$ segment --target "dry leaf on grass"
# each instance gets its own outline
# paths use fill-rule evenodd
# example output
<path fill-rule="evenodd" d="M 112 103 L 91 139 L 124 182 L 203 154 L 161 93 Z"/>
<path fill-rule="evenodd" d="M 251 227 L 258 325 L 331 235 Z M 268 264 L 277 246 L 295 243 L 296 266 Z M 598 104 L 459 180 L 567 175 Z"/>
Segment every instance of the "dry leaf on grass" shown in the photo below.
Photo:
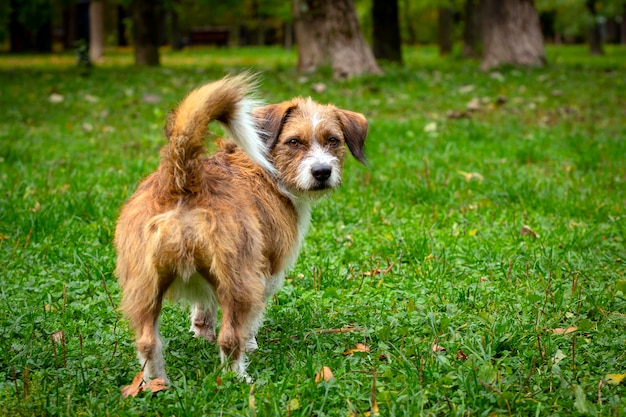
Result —
<path fill-rule="evenodd" d="M 143 391 L 144 390 L 149 390 L 153 393 L 155 393 L 169 388 L 167 385 L 165 380 L 161 378 L 156 378 L 149 381 L 149 382 L 142 386 Z"/>
<path fill-rule="evenodd" d="M 320 383 L 323 379 L 323 381 L 327 382 L 335 376 L 333 374 L 329 367 L 325 366 L 323 366 L 320 370 L 315 377 L 315 383 Z"/>
<path fill-rule="evenodd" d="M 351 355 L 355 353 L 369 353 L 370 351 L 370 347 L 366 345 L 361 343 L 357 343 L 355 347 L 344 352 L 343 353 L 344 356 Z"/>
<path fill-rule="evenodd" d="M 606 377 L 606 382 L 610 384 L 617 385 L 621 383 L 626 377 L 626 374 L 607 374 Z"/>
<path fill-rule="evenodd" d="M 534 238 L 538 238 L 540 237 L 538 233 L 534 231 L 531 227 L 527 225 L 523 225 L 522 229 L 520 230 L 520 234 L 524 235 L 528 235 L 534 237 Z"/>
<path fill-rule="evenodd" d="M 438 354 L 436 353 L 441 353 L 446 351 L 446 349 L 438 344 L 439 343 L 433 343 L 432 347 L 431 348 L 432 352 Z"/>
<path fill-rule="evenodd" d="M 129 396 L 135 397 L 142 392 L 149 389 L 152 393 L 155 393 L 169 388 L 166 383 L 164 379 L 158 378 L 153 379 L 146 383 L 144 383 L 144 373 L 145 372 L 141 371 L 135 375 L 131 384 L 121 388 L 122 397 L 126 398 Z"/>
<path fill-rule="evenodd" d="M 576 326 L 571 326 L 566 329 L 562 328 L 558 328 L 552 329 L 553 334 L 558 335 L 566 335 L 576 331 L 579 328 Z"/>
<path fill-rule="evenodd" d="M 476 180 L 480 182 L 484 180 L 484 178 L 480 173 L 474 172 L 468 172 L 460 171 L 459 169 L 458 173 L 464 177 L 465 181 L 470 182 L 468 181 Z"/>
<path fill-rule="evenodd" d="M 123 399 L 129 396 L 135 397 L 142 391 L 141 387 L 143 380 L 144 373 L 145 372 L 141 371 L 135 375 L 131 384 L 123 387 L 121 390 Z"/>
<path fill-rule="evenodd" d="M 52 341 L 57 343 L 61 343 L 65 337 L 64 334 L 63 330 L 58 330 L 60 331 L 55 332 L 50 335 Z"/>

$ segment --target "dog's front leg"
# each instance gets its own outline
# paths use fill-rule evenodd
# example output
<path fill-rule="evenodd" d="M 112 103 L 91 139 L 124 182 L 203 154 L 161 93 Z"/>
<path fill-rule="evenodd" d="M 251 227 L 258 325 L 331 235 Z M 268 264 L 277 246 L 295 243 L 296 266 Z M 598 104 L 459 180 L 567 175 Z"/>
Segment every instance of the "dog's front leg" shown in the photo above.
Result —
<path fill-rule="evenodd" d="M 213 343 L 216 339 L 216 331 L 217 309 L 214 304 L 207 304 L 197 303 L 192 307 L 191 316 L 191 324 L 190 331 L 194 332 L 194 337 L 201 337 Z"/>

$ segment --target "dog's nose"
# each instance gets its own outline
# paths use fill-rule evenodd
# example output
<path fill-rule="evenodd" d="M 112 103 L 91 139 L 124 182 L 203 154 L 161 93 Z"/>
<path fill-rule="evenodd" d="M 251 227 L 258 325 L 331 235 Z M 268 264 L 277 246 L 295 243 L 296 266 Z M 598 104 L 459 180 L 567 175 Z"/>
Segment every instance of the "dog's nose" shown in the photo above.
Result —
<path fill-rule="evenodd" d="M 321 182 L 325 181 L 331 176 L 332 170 L 331 166 L 326 164 L 315 164 L 311 169 L 311 173 L 313 177 L 317 180 Z"/>

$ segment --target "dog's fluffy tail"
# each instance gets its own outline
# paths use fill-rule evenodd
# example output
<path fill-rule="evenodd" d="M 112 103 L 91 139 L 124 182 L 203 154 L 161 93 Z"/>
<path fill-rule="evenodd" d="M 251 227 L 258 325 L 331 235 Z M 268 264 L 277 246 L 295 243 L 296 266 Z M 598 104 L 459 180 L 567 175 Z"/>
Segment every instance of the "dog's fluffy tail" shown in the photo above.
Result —
<path fill-rule="evenodd" d="M 201 156 L 207 151 L 203 145 L 207 130 L 207 124 L 214 120 L 222 123 L 234 141 L 248 154 L 250 158 L 269 172 L 276 170 L 266 157 L 266 147 L 257 130 L 255 120 L 252 115 L 252 109 L 260 104 L 253 96 L 256 89 L 256 80 L 254 74 L 245 73 L 235 76 L 227 77 L 215 82 L 209 83 L 194 90 L 174 109 L 168 118 L 165 130 L 169 143 L 162 151 L 162 167 L 173 181 L 172 187 L 179 193 L 195 192 L 200 184 L 202 173 Z"/>

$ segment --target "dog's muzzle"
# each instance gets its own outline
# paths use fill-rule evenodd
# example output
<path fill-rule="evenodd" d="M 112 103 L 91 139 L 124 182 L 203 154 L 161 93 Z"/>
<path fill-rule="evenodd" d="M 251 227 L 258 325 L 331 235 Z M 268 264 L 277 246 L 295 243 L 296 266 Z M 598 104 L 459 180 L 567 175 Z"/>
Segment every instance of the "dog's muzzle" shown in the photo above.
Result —
<path fill-rule="evenodd" d="M 332 173 L 332 166 L 328 164 L 314 164 L 311 169 L 311 175 L 318 181 L 322 183 L 329 179 Z"/>

